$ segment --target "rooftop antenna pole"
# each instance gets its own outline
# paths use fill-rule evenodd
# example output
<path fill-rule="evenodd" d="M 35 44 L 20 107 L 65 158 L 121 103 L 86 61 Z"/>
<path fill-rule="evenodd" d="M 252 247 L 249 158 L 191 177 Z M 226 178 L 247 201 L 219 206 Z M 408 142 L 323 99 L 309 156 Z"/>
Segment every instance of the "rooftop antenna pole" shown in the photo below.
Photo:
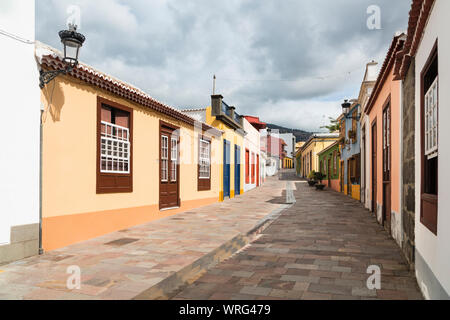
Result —
<path fill-rule="evenodd" d="M 214 73 L 213 78 L 213 95 L 215 95 L 216 80 L 216 76 Z"/>

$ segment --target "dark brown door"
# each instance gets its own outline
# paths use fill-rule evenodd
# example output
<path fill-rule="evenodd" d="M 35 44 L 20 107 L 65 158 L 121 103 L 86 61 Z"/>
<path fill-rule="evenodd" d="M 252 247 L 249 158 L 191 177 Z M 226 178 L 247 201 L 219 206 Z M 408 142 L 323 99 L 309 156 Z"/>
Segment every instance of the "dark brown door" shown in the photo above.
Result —
<path fill-rule="evenodd" d="M 388 104 L 383 111 L 383 172 L 383 224 L 386 229 L 390 230 L 391 212 L 391 119 L 390 104 Z"/>
<path fill-rule="evenodd" d="M 160 209 L 174 208 L 180 206 L 179 193 L 179 137 L 176 133 L 176 128 L 170 127 L 166 125 L 161 125 L 160 130 L 160 171 L 159 204 Z"/>
<path fill-rule="evenodd" d="M 327 175 L 328 177 L 328 187 L 331 188 L 331 159 L 328 159 Z"/>
<path fill-rule="evenodd" d="M 350 158 L 348 161 L 347 159 L 347 195 L 353 196 L 352 195 L 352 190 L 351 173 L 352 168 L 351 166 L 352 162 Z"/>
<path fill-rule="evenodd" d="M 256 174 L 256 179 L 257 187 L 259 187 L 260 179 L 260 168 L 259 155 L 257 155 L 257 164 L 256 169 L 257 173 Z"/>
<path fill-rule="evenodd" d="M 371 159 L 372 165 L 372 193 L 372 210 L 375 214 L 376 216 L 377 212 L 377 126 L 375 122 L 372 127 L 372 155 Z"/>

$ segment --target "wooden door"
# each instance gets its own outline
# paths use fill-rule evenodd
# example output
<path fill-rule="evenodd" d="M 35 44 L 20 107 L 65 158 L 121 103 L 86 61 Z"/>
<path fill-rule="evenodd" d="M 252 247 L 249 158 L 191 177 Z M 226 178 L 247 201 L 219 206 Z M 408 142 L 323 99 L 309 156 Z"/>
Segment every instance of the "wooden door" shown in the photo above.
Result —
<path fill-rule="evenodd" d="M 239 146 L 235 146 L 235 193 L 236 195 L 240 195 L 240 178 L 241 168 L 240 155 L 241 155 Z"/>
<path fill-rule="evenodd" d="M 165 125 L 161 125 L 160 130 L 160 175 L 159 198 L 159 208 L 162 209 L 180 207 L 179 190 L 179 136 L 175 133 L 176 128 Z"/>
<path fill-rule="evenodd" d="M 251 167 L 251 184 L 255 184 L 255 155 L 253 152 L 251 155 L 251 162 L 252 160 Z"/>
<path fill-rule="evenodd" d="M 377 213 L 377 126 L 375 122 L 372 127 L 372 157 L 371 155 L 372 169 L 372 210 L 376 215 Z"/>
<path fill-rule="evenodd" d="M 248 149 L 246 149 L 245 154 L 245 184 L 250 184 L 250 153 Z"/>
<path fill-rule="evenodd" d="M 224 140 L 223 163 L 223 197 L 230 197 L 230 142 L 226 140 Z"/>
<path fill-rule="evenodd" d="M 331 159 L 328 159 L 327 175 L 328 177 L 328 187 L 331 188 Z"/>
<path fill-rule="evenodd" d="M 386 229 L 390 230 L 391 212 L 391 120 L 390 103 L 385 108 L 383 112 L 383 173 L 383 224 L 386 228 Z"/>
<path fill-rule="evenodd" d="M 257 155 L 257 162 L 256 171 L 257 169 L 256 180 L 257 178 L 256 183 L 257 187 L 259 186 L 260 182 L 260 164 L 259 155 Z"/>
<path fill-rule="evenodd" d="M 345 182 L 344 177 L 345 179 L 344 174 L 345 169 L 344 166 L 344 161 L 341 160 L 340 163 L 340 192 L 343 193 L 344 193 L 344 180 Z"/>

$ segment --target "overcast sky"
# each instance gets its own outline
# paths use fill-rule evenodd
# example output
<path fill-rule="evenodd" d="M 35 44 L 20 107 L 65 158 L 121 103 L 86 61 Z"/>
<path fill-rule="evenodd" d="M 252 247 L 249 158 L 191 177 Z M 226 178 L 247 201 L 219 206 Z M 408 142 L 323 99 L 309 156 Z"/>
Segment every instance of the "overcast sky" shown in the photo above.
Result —
<path fill-rule="evenodd" d="M 65 28 L 69 15 L 67 9 L 71 4 L 81 8 L 80 30 L 87 38 L 81 53 L 81 61 L 132 84 L 159 100 L 175 107 L 197 107 L 210 105 L 213 74 L 217 76 L 216 93 L 221 93 L 228 104 L 235 105 L 239 114 L 260 116 L 261 120 L 293 128 L 316 131 L 327 122 L 328 117 L 340 115 L 342 99 L 357 97 L 366 63 L 374 59 L 382 64 L 395 31 L 405 31 L 411 0 L 188 0 L 37 0 L 37 39 L 60 49 L 58 31 Z M 367 9 L 372 4 L 381 8 L 381 30 L 369 30 L 367 26 Z"/>

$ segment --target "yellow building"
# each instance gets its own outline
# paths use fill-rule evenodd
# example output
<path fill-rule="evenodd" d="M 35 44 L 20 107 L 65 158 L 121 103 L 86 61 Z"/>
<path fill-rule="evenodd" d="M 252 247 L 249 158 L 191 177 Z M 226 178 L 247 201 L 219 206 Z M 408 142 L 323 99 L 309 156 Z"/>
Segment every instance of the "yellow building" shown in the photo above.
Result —
<path fill-rule="evenodd" d="M 219 150 L 221 160 L 219 179 L 220 190 L 219 195 L 219 200 L 222 201 L 226 198 L 233 198 L 237 195 L 244 193 L 244 166 L 246 153 L 243 146 L 245 133 L 243 126 L 242 117 L 235 111 L 235 107 L 230 106 L 223 101 L 223 96 L 214 94 L 211 98 L 211 106 L 204 108 L 183 110 L 184 113 L 202 121 L 211 126 L 222 131 L 221 146 Z"/>
<path fill-rule="evenodd" d="M 294 162 L 292 158 L 285 157 L 283 160 L 283 168 L 286 169 L 290 169 L 294 168 Z"/>
<path fill-rule="evenodd" d="M 302 142 L 297 142 L 295 145 L 295 154 L 296 152 L 296 155 L 299 150 L 305 143 L 304 141 L 300 141 Z"/>
<path fill-rule="evenodd" d="M 301 147 L 306 143 L 304 142 L 297 142 L 295 146 L 295 167 L 297 176 L 301 176 L 302 174 L 302 160 Z"/>
<path fill-rule="evenodd" d="M 45 108 L 43 115 L 43 244 L 45 250 L 51 250 L 112 232 L 172 215 L 193 208 L 216 202 L 219 197 L 221 180 L 222 132 L 152 98 L 140 90 L 80 63 L 74 70 L 57 78 L 42 90 L 41 100 Z M 48 71 L 65 67 L 58 52 L 43 45 L 42 50 L 46 50 L 41 60 L 41 67 Z"/>
<path fill-rule="evenodd" d="M 335 142 L 339 139 L 339 133 L 329 133 L 323 134 L 313 134 L 303 145 L 297 152 L 298 157 L 300 157 L 299 161 L 301 166 L 299 171 L 301 176 L 305 178 L 307 177 L 311 171 L 319 171 L 319 159 L 318 154 L 323 150 Z"/>

